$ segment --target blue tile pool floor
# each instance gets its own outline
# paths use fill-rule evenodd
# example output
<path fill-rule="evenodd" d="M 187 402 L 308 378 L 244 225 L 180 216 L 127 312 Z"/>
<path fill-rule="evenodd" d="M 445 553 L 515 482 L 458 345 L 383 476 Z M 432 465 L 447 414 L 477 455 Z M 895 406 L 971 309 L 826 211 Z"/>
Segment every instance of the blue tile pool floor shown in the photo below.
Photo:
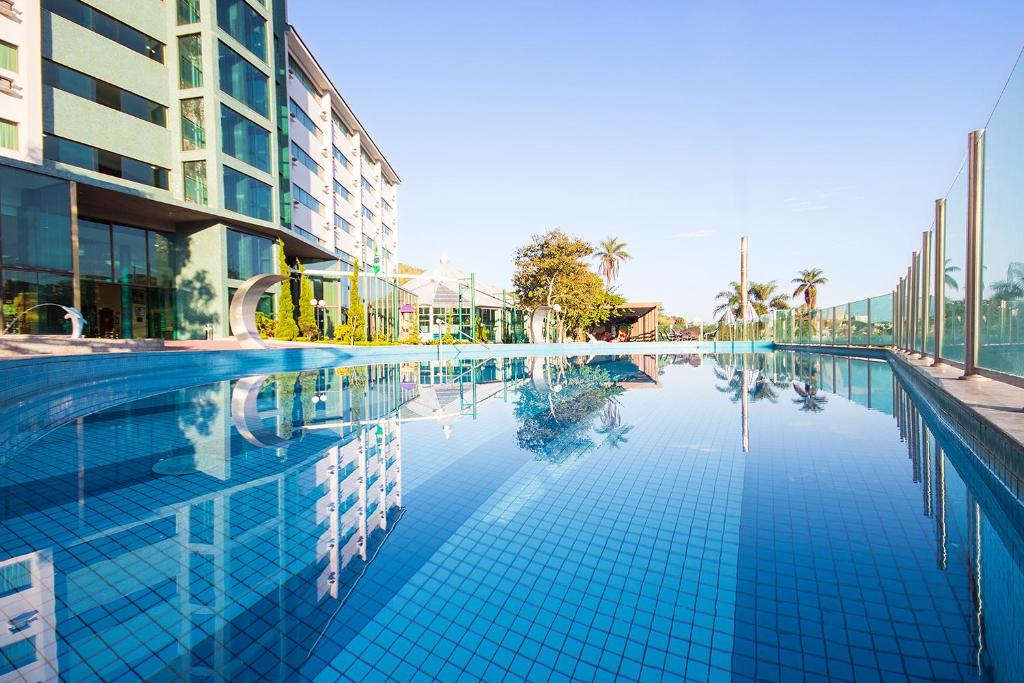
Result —
<path fill-rule="evenodd" d="M 1024 680 L 1024 526 L 1020 505 L 961 443 L 936 440 L 927 410 L 919 411 L 885 362 L 784 352 L 758 354 L 524 359 L 400 364 L 282 373 L 198 386 L 131 402 L 67 423 L 3 460 L 0 470 L 0 665 L 0 680 L 478 680 L 483 681 L 706 680 Z"/>

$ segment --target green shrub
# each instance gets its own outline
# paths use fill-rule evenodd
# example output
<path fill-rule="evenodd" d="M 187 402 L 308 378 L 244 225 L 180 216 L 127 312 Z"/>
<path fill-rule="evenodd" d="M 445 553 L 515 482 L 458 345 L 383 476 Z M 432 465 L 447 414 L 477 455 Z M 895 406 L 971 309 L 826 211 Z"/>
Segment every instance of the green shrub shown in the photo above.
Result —
<path fill-rule="evenodd" d="M 258 310 L 255 315 L 255 321 L 258 332 L 262 338 L 273 338 L 275 333 L 275 321 L 269 316 Z"/>
<path fill-rule="evenodd" d="M 294 319 L 294 306 L 290 286 L 290 280 L 286 280 L 280 284 L 281 290 L 278 301 L 278 310 L 274 333 L 276 339 L 285 341 L 292 340 L 298 335 L 299 331 Z M 290 277 L 290 270 L 285 256 L 283 240 L 278 239 L 278 246 L 279 261 L 278 268 L 280 274 Z"/>
<path fill-rule="evenodd" d="M 352 329 L 351 325 L 345 324 L 337 324 L 334 328 L 333 336 L 335 341 L 342 343 L 352 343 Z"/>

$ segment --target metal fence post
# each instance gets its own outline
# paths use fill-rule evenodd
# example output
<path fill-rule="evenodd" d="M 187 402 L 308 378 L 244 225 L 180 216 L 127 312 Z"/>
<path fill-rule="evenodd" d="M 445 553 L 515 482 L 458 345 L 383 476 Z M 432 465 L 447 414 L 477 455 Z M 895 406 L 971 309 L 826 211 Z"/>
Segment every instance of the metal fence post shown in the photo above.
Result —
<path fill-rule="evenodd" d="M 894 291 L 893 306 L 893 318 L 894 340 L 894 345 L 896 349 L 901 348 L 902 336 L 901 314 L 902 304 L 902 278 L 900 278 Z"/>
<path fill-rule="evenodd" d="M 921 333 L 920 356 L 923 360 L 928 358 L 927 343 L 929 311 L 929 298 L 930 286 L 929 275 L 931 252 L 931 231 L 924 231 L 922 237 L 922 249 L 919 257 L 920 271 L 919 275 L 920 283 L 920 317 Z"/>
<path fill-rule="evenodd" d="M 981 295 L 981 239 L 984 165 L 984 128 L 970 132 L 969 138 L 968 174 L 968 200 L 966 266 L 965 323 L 964 372 L 961 379 L 979 380 L 983 378 L 976 371 L 978 356 L 979 326 Z"/>
<path fill-rule="evenodd" d="M 941 360 L 944 322 L 945 257 L 945 199 L 936 199 L 935 205 L 934 260 L 934 332 L 933 367 L 944 365 Z"/>
<path fill-rule="evenodd" d="M 921 254 L 914 252 L 910 254 L 910 347 L 910 358 L 920 358 L 921 354 L 918 350 L 918 333 L 922 331 L 919 326 L 921 325 L 920 316 L 918 312 L 921 308 Z"/>

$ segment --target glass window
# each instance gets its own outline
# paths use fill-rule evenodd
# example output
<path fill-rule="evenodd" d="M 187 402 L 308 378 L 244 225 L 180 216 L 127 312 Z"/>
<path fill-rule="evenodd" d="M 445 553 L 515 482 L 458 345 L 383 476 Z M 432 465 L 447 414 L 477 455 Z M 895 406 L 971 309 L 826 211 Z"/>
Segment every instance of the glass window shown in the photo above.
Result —
<path fill-rule="evenodd" d="M 208 201 L 207 169 L 205 160 L 195 160 L 183 162 L 184 197 L 186 201 L 192 202 L 197 204 L 206 205 Z"/>
<path fill-rule="evenodd" d="M 365 151 L 366 150 L 361 150 L 360 155 L 361 153 L 361 158 L 364 163 L 371 166 L 373 165 L 373 161 L 371 159 Z"/>
<path fill-rule="evenodd" d="M 351 168 L 351 163 L 347 157 L 336 147 L 332 147 L 334 159 L 344 168 Z"/>
<path fill-rule="evenodd" d="M 187 25 L 199 22 L 201 17 L 200 14 L 199 0 L 177 0 L 177 22 L 178 26 Z"/>
<path fill-rule="evenodd" d="M 292 63 L 291 66 L 291 73 L 307 91 L 317 97 L 321 96 L 320 94 L 309 76 L 296 64 Z"/>
<path fill-rule="evenodd" d="M 204 98 L 190 98 L 181 101 L 182 149 L 186 151 L 201 149 L 205 148 Z"/>
<path fill-rule="evenodd" d="M 246 105 L 263 116 L 267 116 L 269 112 L 269 80 L 266 74 L 223 43 L 218 42 L 219 62 L 220 89 L 232 97 Z"/>
<path fill-rule="evenodd" d="M 167 107 L 114 85 L 45 59 L 42 63 L 42 76 L 43 84 L 67 92 L 140 119 L 165 127 Z"/>
<path fill-rule="evenodd" d="M 44 135 L 43 154 L 46 159 L 63 163 L 163 189 L 168 189 L 168 170 L 151 164 L 79 143 L 50 135 Z"/>
<path fill-rule="evenodd" d="M 315 135 L 319 139 L 322 135 L 320 130 L 306 112 L 291 98 L 289 101 L 289 111 L 293 118 L 301 124 L 305 128 Z"/>
<path fill-rule="evenodd" d="M 219 27 L 248 49 L 261 60 L 266 61 L 266 20 L 244 0 L 217 0 L 217 14 Z"/>
<path fill-rule="evenodd" d="M 266 172 L 270 172 L 270 132 L 225 105 L 221 105 L 221 119 L 223 152 Z"/>
<path fill-rule="evenodd" d="M 11 331 L 26 334 L 66 334 L 70 326 L 64 319 L 65 311 L 53 306 L 46 306 L 31 311 L 27 310 L 41 303 L 54 303 L 65 306 L 73 306 L 73 287 L 71 274 L 58 274 L 7 268 L 3 270 L 2 299 L 3 326 L 9 325 L 16 317 L 20 321 Z"/>
<path fill-rule="evenodd" d="M 372 222 L 375 218 L 375 214 L 368 208 L 364 205 L 362 205 L 362 214 L 363 218 L 367 220 Z"/>
<path fill-rule="evenodd" d="M 227 262 L 228 278 L 244 280 L 254 276 L 274 272 L 273 257 L 273 243 L 271 239 L 228 229 L 227 234 Z"/>
<path fill-rule="evenodd" d="M 159 287 L 174 287 L 174 244 L 171 236 L 155 231 L 147 231 L 148 235 L 149 267 L 149 282 Z"/>
<path fill-rule="evenodd" d="M 293 155 L 296 160 L 319 177 L 321 177 L 323 169 L 319 165 L 304 149 L 294 142 L 292 142 L 291 147 Z"/>
<path fill-rule="evenodd" d="M 146 231 L 141 229 L 117 225 L 113 225 L 113 236 L 114 277 L 116 282 L 136 284 L 148 284 L 147 251 Z"/>
<path fill-rule="evenodd" d="M 272 220 L 272 207 L 271 203 L 272 187 L 227 166 L 223 166 L 224 203 L 226 209 L 266 221 Z"/>
<path fill-rule="evenodd" d="M 371 193 L 374 192 L 374 185 L 363 176 L 359 179 L 361 180 L 361 185 L 364 190 Z"/>
<path fill-rule="evenodd" d="M 31 569 L 31 564 L 30 560 L 23 560 L 10 564 L 0 566 L 0 597 L 4 597 L 24 590 L 32 586 Z"/>
<path fill-rule="evenodd" d="M 337 214 L 334 214 L 334 225 L 336 228 L 340 228 L 349 234 L 352 234 L 354 227 L 351 223 L 343 218 Z"/>
<path fill-rule="evenodd" d="M 201 38 L 199 34 L 178 37 L 179 63 L 179 88 L 184 89 L 201 87 L 203 83 L 202 55 Z"/>
<path fill-rule="evenodd" d="M 15 150 L 19 149 L 18 142 L 18 124 L 4 119 L 0 119 L 0 148 Z"/>
<path fill-rule="evenodd" d="M 347 200 L 351 199 L 352 195 L 350 191 L 345 187 L 336 179 L 333 182 L 333 187 L 335 192 Z"/>
<path fill-rule="evenodd" d="M 0 647 L 0 676 L 3 676 L 35 662 L 37 658 L 37 652 L 35 642 L 35 635 Z"/>
<path fill-rule="evenodd" d="M 382 198 L 382 200 L 381 198 L 383 208 L 390 212 L 394 210 L 392 206 L 387 200 Z"/>
<path fill-rule="evenodd" d="M 389 237 L 389 239 L 392 235 L 392 229 L 386 224 L 382 224 L 382 231 L 385 237 Z"/>
<path fill-rule="evenodd" d="M 162 63 L 164 56 L 164 47 L 161 42 L 122 22 L 78 0 L 43 0 L 42 8 L 51 12 L 118 43 L 127 48 Z"/>
<path fill-rule="evenodd" d="M 4 41 L 0 41 L 0 68 L 9 71 L 14 72 L 18 72 L 18 51 L 17 47 Z"/>
<path fill-rule="evenodd" d="M 78 222 L 79 244 L 79 265 L 81 277 L 91 279 L 106 281 L 111 281 L 113 277 L 110 224 L 80 218 Z"/>
<path fill-rule="evenodd" d="M 65 181 L 0 165 L 0 243 L 2 247 L 2 260 L 4 265 L 31 268 L 71 271 L 70 208 L 69 184 Z"/>
<path fill-rule="evenodd" d="M 298 185 L 293 183 L 293 194 L 296 201 L 309 208 L 314 212 L 322 215 L 323 211 L 323 205 L 304 189 Z"/>
<path fill-rule="evenodd" d="M 346 136 L 350 137 L 352 133 L 348 126 L 344 122 L 336 113 L 332 111 L 332 121 L 335 126 Z"/>

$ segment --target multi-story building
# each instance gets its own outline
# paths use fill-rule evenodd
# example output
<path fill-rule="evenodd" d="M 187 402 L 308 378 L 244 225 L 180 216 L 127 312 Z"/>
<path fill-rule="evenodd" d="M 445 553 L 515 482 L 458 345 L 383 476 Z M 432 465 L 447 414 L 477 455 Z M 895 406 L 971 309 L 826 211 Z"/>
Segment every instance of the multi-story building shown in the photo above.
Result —
<path fill-rule="evenodd" d="M 276 270 L 279 239 L 290 262 L 331 262 L 343 273 L 357 257 L 386 273 L 397 266 L 397 175 L 286 19 L 286 0 L 0 0 L 0 273 L 0 327 L 19 317 L 17 330 L 59 334 L 67 323 L 56 306 L 24 312 L 40 302 L 77 306 L 86 317 L 88 336 L 187 338 L 228 335 L 227 313 L 231 294 L 248 276 Z M 397 287 L 389 283 L 373 283 L 375 288 Z"/>

